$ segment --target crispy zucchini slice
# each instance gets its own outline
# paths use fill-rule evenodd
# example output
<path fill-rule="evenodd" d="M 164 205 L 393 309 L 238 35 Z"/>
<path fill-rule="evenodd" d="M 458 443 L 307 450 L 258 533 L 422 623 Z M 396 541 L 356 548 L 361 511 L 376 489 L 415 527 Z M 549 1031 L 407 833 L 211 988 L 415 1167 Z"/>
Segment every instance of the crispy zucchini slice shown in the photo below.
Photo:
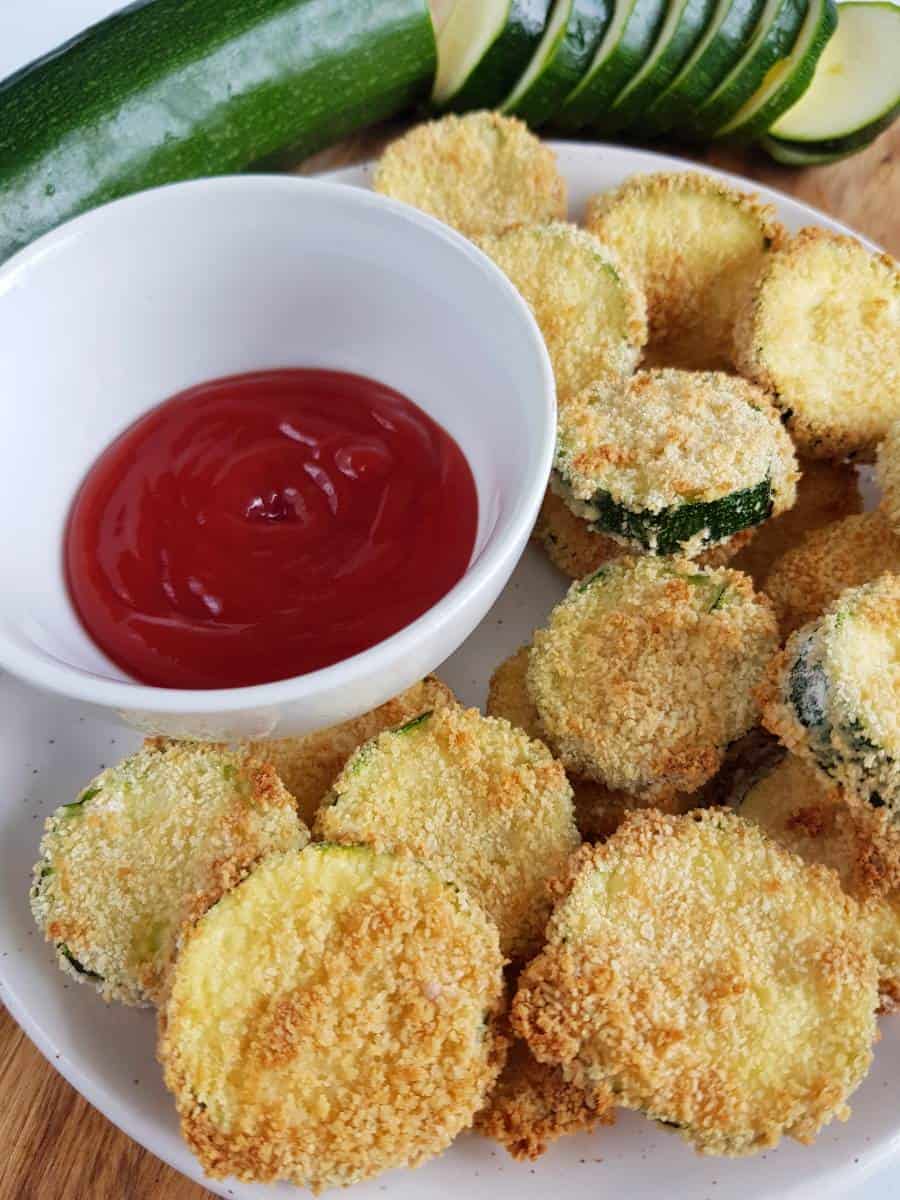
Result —
<path fill-rule="evenodd" d="M 800 454 L 810 458 L 870 460 L 893 422 L 900 419 L 900 268 L 888 255 L 871 253 L 854 238 L 811 227 L 800 231 L 782 250 L 768 258 L 736 328 L 737 366 L 769 391 L 783 414 Z"/>
<path fill-rule="evenodd" d="M 628 378 L 636 367 L 647 336 L 646 311 L 642 292 L 614 254 L 589 233 L 572 225 L 559 223 L 515 229 L 501 236 L 480 238 L 479 245 L 501 268 L 531 306 L 546 343 L 554 370 L 558 397 L 572 395 L 596 380 L 616 385 Z"/>
<path fill-rule="evenodd" d="M 881 510 L 895 534 L 900 535 L 900 420 L 890 427 L 885 439 L 879 448 L 877 466 L 877 478 L 882 490 Z"/>
<path fill-rule="evenodd" d="M 900 820 L 900 575 L 884 574 L 876 581 L 846 590 L 821 618 L 794 632 L 771 665 L 761 692 L 764 723 L 790 750 L 811 762 L 825 782 L 843 786 L 849 798 L 887 809 Z"/>
<path fill-rule="evenodd" d="M 502 962 L 495 929 L 480 908 L 422 864 L 361 848 L 318 845 L 297 852 L 272 855 L 195 925 L 179 954 L 161 1027 L 159 1051 L 167 1087 L 175 1096 L 185 1139 L 212 1178 L 234 1175 L 245 1181 L 287 1180 L 314 1190 L 366 1180 L 392 1167 L 418 1164 L 443 1150 L 481 1107 L 502 1063 L 502 1044 L 493 1027 L 503 995 Z"/>
<path fill-rule="evenodd" d="M 834 873 L 790 855 L 748 821 L 719 809 L 672 818 L 653 811 L 630 815 L 609 842 L 583 850 L 572 862 L 569 892 L 557 904 L 548 927 L 546 950 L 524 970 L 512 1008 L 512 1025 L 540 1061 L 562 1064 L 566 1078 L 587 1089 L 611 1090 L 619 1103 L 672 1126 L 703 1154 L 743 1155 L 775 1145 L 785 1133 L 808 1143 L 826 1122 L 848 1115 L 847 1099 L 863 1078 L 871 1061 L 877 1001 L 876 966 L 855 902 L 843 892 Z"/>
<path fill-rule="evenodd" d="M 538 949 L 550 906 L 545 884 L 559 872 L 580 840 L 575 826 L 571 790 L 561 765 L 555 761 L 546 747 L 503 720 L 482 717 L 476 709 L 446 708 L 366 744 L 348 761 L 316 819 L 315 833 L 331 842 L 372 844 L 377 849 L 410 855 L 432 864 L 476 899 L 498 925 L 502 951 L 509 957 L 525 959 Z"/>
<path fill-rule="evenodd" d="M 564 600 L 554 609 L 545 628 L 535 632 L 526 681 L 547 738 L 568 769 L 613 789 L 644 795 L 690 792 L 710 779 L 721 765 L 727 746 L 755 725 L 758 713 L 753 693 L 777 644 L 776 624 L 767 601 L 753 592 L 750 580 L 735 571 L 702 569 L 687 560 L 624 557 L 600 569 L 594 576 L 573 584 Z"/>
<path fill-rule="evenodd" d="M 771 248 L 780 244 L 784 234 L 772 207 L 716 177 L 693 171 L 636 175 L 614 190 L 598 194 L 588 202 L 586 227 L 615 251 L 646 293 L 650 326 L 651 347 L 664 362 L 669 354 L 673 363 L 700 368 L 720 368 L 732 364 L 734 323 Z"/>
<path fill-rule="evenodd" d="M 521 120 L 491 112 L 476 112 L 461 116 L 450 116 L 418 125 L 388 146 L 375 169 L 374 190 L 419 208 L 470 237 L 503 232 L 518 225 L 540 223 L 565 218 L 567 205 L 565 183 L 559 172 L 553 151 L 535 137 Z"/>
<path fill-rule="evenodd" d="M 182 923 L 235 885 L 259 859 L 270 852 L 304 846 L 309 837 L 307 827 L 298 820 L 293 799 L 272 768 L 245 754 L 202 743 L 170 742 L 152 739 L 139 752 L 97 776 L 75 801 L 56 810 L 47 820 L 31 889 L 31 906 L 38 926 L 56 947 L 59 967 L 81 981 L 93 981 L 104 998 L 136 1006 L 160 1002 Z"/>
<path fill-rule="evenodd" d="M 594 530 L 626 545 L 653 554 L 694 556 L 789 508 L 794 503 L 797 468 L 793 447 L 765 393 L 742 379 L 723 373 L 658 369 L 639 372 L 625 387 L 613 390 L 597 384 L 560 404 L 553 488 L 580 517 L 588 520 Z"/>
<path fill-rule="evenodd" d="M 741 816 L 757 823 L 767 834 L 808 863 L 818 863 L 837 871 L 844 890 L 859 903 L 861 915 L 869 932 L 878 968 L 882 1011 L 892 1011 L 900 1007 L 900 829 L 884 820 L 882 814 L 847 802 L 839 789 L 825 787 L 817 773 L 799 758 L 790 756 L 762 776 L 745 794 L 737 809 Z"/>

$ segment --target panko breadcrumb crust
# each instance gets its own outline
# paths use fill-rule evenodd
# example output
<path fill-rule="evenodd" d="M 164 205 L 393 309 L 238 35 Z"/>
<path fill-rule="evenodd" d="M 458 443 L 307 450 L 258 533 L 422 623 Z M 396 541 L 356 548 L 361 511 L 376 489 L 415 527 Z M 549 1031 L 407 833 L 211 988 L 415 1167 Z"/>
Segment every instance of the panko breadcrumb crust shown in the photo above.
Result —
<path fill-rule="evenodd" d="M 614 387 L 625 381 L 636 368 L 647 337 L 646 307 L 642 292 L 613 252 L 582 228 L 556 221 L 547 225 L 516 228 L 503 235 L 477 238 L 478 245 L 497 263 L 531 307 L 544 339 L 553 368 L 558 396 L 564 398 L 601 379 Z"/>
<path fill-rule="evenodd" d="M 775 621 L 767 600 L 753 591 L 751 580 L 736 571 L 702 569 L 685 560 L 644 557 L 619 559 L 573 587 L 551 613 L 546 627 L 535 632 L 526 681 L 548 741 L 568 770 L 615 789 L 646 795 L 693 791 L 717 773 L 728 745 L 757 723 L 758 711 L 753 693 L 778 642 Z"/>
<path fill-rule="evenodd" d="M 358 747 L 383 731 L 402 724 L 421 713 L 455 704 L 456 700 L 451 690 L 434 676 L 429 676 L 376 708 L 354 719 L 302 736 L 273 739 L 249 743 L 248 749 L 257 758 L 272 764 L 282 781 L 295 798 L 300 816 L 311 826 L 324 796 L 350 756 Z"/>
<path fill-rule="evenodd" d="M 797 545 L 807 533 L 862 511 L 863 505 L 858 472 L 852 464 L 810 460 L 800 460 L 799 465 L 800 473 L 794 505 L 788 510 L 757 527 L 757 536 L 736 554 L 731 563 L 732 568 L 743 571 L 752 577 L 757 587 L 763 587 L 774 564 L 785 553 Z"/>
<path fill-rule="evenodd" d="M 502 952 L 515 959 L 526 959 L 539 949 L 550 905 L 546 882 L 561 872 L 580 840 L 575 823 L 571 790 L 563 768 L 542 742 L 528 737 L 505 720 L 483 717 L 477 709 L 451 708 L 440 709 L 410 729 L 384 733 L 364 746 L 348 761 L 316 819 L 315 835 L 332 842 L 372 844 L 377 850 L 410 855 L 434 866 L 468 892 L 480 903 L 499 928 Z"/>
<path fill-rule="evenodd" d="M 808 863 L 818 863 L 836 871 L 846 892 L 859 903 L 862 918 L 869 931 L 878 968 L 882 1012 L 900 1009 L 900 829 L 887 820 L 883 812 L 848 803 L 840 787 L 826 787 L 816 773 L 800 759 L 790 755 L 749 789 L 738 809 L 740 815 L 757 823 L 767 834 Z"/>
<path fill-rule="evenodd" d="M 875 1036 L 876 968 L 855 902 L 843 892 L 835 873 L 821 866 L 808 866 L 765 836 L 751 823 L 720 809 L 673 818 L 653 811 L 631 814 L 610 840 L 573 857 L 569 879 L 548 925 L 546 949 L 523 971 L 512 1007 L 512 1025 L 540 1061 L 563 1065 L 565 1077 L 581 1086 L 612 1090 L 618 1103 L 671 1125 L 703 1154 L 743 1155 L 775 1145 L 784 1133 L 808 1143 L 828 1120 L 848 1116 L 847 1099 L 868 1071 Z"/>
<path fill-rule="evenodd" d="M 151 1005 L 161 1002 L 181 923 L 206 909 L 241 880 L 266 853 L 304 846 L 310 834 L 298 819 L 293 800 L 271 767 L 242 752 L 211 744 L 169 741 L 150 738 L 140 751 L 97 776 L 72 804 L 59 808 L 48 818 L 33 876 L 31 904 L 37 924 L 56 947 L 59 967 L 81 982 L 92 981 L 105 999 L 133 1005 Z"/>
<path fill-rule="evenodd" d="M 736 335 L 737 369 L 769 390 L 785 418 L 800 454 L 809 458 L 871 460 L 876 446 L 900 414 L 900 268 L 889 255 L 869 252 L 857 239 L 816 228 L 804 228 L 768 259 L 737 322 Z"/>
<path fill-rule="evenodd" d="M 167 1086 L 175 1098 L 185 1139 L 210 1177 L 263 1182 L 289 1180 L 314 1192 L 367 1179 L 396 1166 L 416 1166 L 443 1150 L 472 1121 L 502 1067 L 506 1042 L 494 1029 L 503 1001 L 502 961 L 495 928 L 477 905 L 418 862 L 376 854 L 367 848 L 311 845 L 300 853 L 273 855 L 199 921 L 188 934 L 174 969 L 171 993 L 160 1019 L 159 1055 Z"/>
<path fill-rule="evenodd" d="M 881 510 L 895 535 L 900 536 L 900 419 L 891 426 L 879 448 L 877 463 L 877 477 L 882 491 Z"/>
<path fill-rule="evenodd" d="M 376 168 L 373 184 L 376 191 L 419 208 L 470 237 L 503 232 L 513 227 L 566 218 L 566 184 L 558 169 L 555 154 L 518 119 L 483 110 L 462 116 L 451 115 L 417 126 L 387 146 Z"/>
<path fill-rule="evenodd" d="M 782 636 L 786 637 L 800 627 L 819 617 L 847 588 L 859 586 L 886 572 L 900 573 L 900 536 L 894 534 L 881 511 L 873 511 L 851 516 L 813 531 L 776 561 L 766 579 L 765 590 L 772 602 Z"/>
<path fill-rule="evenodd" d="M 619 255 L 646 293 L 650 326 L 650 352 L 653 362 L 703 369 L 719 369 L 732 365 L 734 324 L 770 251 L 782 244 L 785 234 L 772 206 L 714 176 L 695 171 L 635 175 L 613 190 L 593 196 L 587 205 L 586 226 Z"/>

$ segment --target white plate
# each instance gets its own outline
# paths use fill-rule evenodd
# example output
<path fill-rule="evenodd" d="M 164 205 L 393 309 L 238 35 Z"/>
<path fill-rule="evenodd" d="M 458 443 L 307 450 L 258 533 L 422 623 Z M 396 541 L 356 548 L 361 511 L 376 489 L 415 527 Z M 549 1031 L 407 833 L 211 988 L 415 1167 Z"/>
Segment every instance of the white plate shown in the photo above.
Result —
<path fill-rule="evenodd" d="M 137 747 L 139 737 L 117 725 L 86 717 L 77 706 L 46 698 L 5 677 L 0 682 L 0 895 L 4 917 L 0 929 L 0 994 L 17 1020 L 50 1061 L 83 1095 L 133 1138 L 186 1175 L 224 1197 L 254 1200 L 301 1195 L 292 1187 L 209 1182 L 180 1138 L 174 1109 L 162 1085 L 154 1053 L 154 1017 L 148 1012 L 104 1006 L 91 989 L 65 980 L 33 925 L 28 904 L 29 879 L 44 817 L 99 770 Z M 388 1195 L 391 1200 L 466 1196 L 467 1200 L 533 1200 L 565 1195 L 568 1200 L 593 1200 L 597 1194 L 626 1196 L 628 1200 L 688 1197 L 692 1200 L 746 1200 L 765 1197 L 845 1197 L 900 1149 L 900 1016 L 882 1021 L 882 1036 L 871 1073 L 854 1097 L 851 1121 L 826 1128 L 813 1149 L 790 1143 L 757 1158 L 733 1161 L 699 1158 L 679 1139 L 632 1113 L 622 1113 L 614 1128 L 562 1140 L 534 1165 L 516 1164 L 496 1145 L 467 1134 L 441 1158 L 415 1172 L 398 1171 L 352 1189 L 360 1200 Z M 565 583 L 537 549 L 529 548 L 493 611 L 440 672 L 465 702 L 482 705 L 493 666 L 527 639 L 565 589 Z M 620 147 L 560 145 L 558 149 L 576 217 L 591 192 L 614 185 L 632 172 L 685 166 L 677 161 Z M 811 223 L 834 228 L 838 224 L 799 203 L 748 183 L 777 204 L 781 218 L 792 228 Z M 366 184 L 367 168 L 351 168 L 333 176 L 352 185 Z M 887 1198 L 888 1181 L 876 1189 Z"/>

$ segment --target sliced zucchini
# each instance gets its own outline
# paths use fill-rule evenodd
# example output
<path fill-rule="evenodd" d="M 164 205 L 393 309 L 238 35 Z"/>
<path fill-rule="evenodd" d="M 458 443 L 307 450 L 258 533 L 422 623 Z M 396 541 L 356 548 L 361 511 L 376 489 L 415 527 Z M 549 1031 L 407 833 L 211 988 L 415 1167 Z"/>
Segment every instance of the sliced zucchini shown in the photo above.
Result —
<path fill-rule="evenodd" d="M 666 0 L 615 0 L 615 11 L 585 76 L 568 97 L 553 122 L 564 130 L 572 131 L 588 126 L 599 129 L 612 102 L 650 52 L 666 11 Z"/>
<path fill-rule="evenodd" d="M 900 8 L 895 3 L 841 3 L 837 31 L 820 59 L 815 78 L 800 100 L 772 125 L 765 146 L 780 161 L 792 161 L 788 156 L 810 156 L 798 164 L 831 161 L 869 145 L 900 113 Z"/>
<path fill-rule="evenodd" d="M 698 43 L 672 81 L 650 105 L 634 127 L 649 135 L 661 134 L 679 124 L 707 99 L 741 57 L 749 37 L 763 10 L 765 0 L 719 0 Z"/>
<path fill-rule="evenodd" d="M 787 166 L 802 168 L 829 164 L 856 153 L 863 147 L 855 146 L 848 149 L 828 152 L 814 149 L 801 142 L 793 142 L 776 138 L 766 134 L 759 138 L 759 144 L 773 160 Z"/>
<path fill-rule="evenodd" d="M 771 68 L 760 87 L 732 118 L 715 132 L 716 137 L 737 137 L 748 139 L 763 133 L 796 102 L 811 84 L 819 61 L 837 26 L 837 7 L 833 0 L 810 0 L 807 16 L 791 54 L 778 62 Z"/>
<path fill-rule="evenodd" d="M 459 112 L 473 109 L 492 108 L 501 103 L 527 66 L 542 36 L 551 0 L 458 0 L 437 36 L 438 65 L 432 93 L 432 102 L 439 109 Z"/>
<path fill-rule="evenodd" d="M 798 471 L 790 440 L 763 392 L 733 375 L 659 369 L 639 372 L 626 387 L 614 392 L 596 386 L 560 406 L 553 487 L 575 513 L 590 522 L 593 530 L 652 554 L 693 556 L 793 505 Z"/>
<path fill-rule="evenodd" d="M 718 86 L 688 117 L 683 131 L 706 138 L 728 123 L 761 86 L 772 68 L 791 53 L 805 21 L 810 0 L 768 0 L 740 59 Z"/>
<path fill-rule="evenodd" d="M 608 131 L 629 126 L 640 119 L 647 109 L 672 81 L 697 43 L 709 21 L 714 7 L 714 0 L 674 0 L 669 5 L 655 43 L 644 62 L 616 98 L 604 124 L 604 129 Z"/>
<path fill-rule="evenodd" d="M 581 80 L 612 17 L 614 7 L 613 0 L 556 0 L 543 36 L 527 68 L 501 107 L 503 111 L 519 116 L 534 129 L 553 117 L 569 94 Z"/>

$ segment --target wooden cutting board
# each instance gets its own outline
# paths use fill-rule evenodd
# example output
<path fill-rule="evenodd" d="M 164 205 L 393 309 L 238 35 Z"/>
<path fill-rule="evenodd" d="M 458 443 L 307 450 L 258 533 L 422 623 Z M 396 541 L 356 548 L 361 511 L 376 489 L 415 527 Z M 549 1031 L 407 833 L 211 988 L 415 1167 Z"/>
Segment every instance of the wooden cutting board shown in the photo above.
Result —
<path fill-rule="evenodd" d="M 0 1200 L 207 1200 L 212 1194 L 183 1178 L 125 1136 L 76 1093 L 40 1055 L 1 1007 L 0 1012 Z M 698 154 L 694 148 L 654 144 L 653 148 L 687 156 L 745 176 L 781 190 L 815 206 L 877 242 L 896 257 L 900 257 L 900 121 L 864 153 L 832 166 L 801 170 L 779 167 L 757 152 L 719 147 Z M 345 165 L 376 154 L 391 131 L 382 130 L 358 136 L 318 156 L 300 169 L 305 173 Z"/>

